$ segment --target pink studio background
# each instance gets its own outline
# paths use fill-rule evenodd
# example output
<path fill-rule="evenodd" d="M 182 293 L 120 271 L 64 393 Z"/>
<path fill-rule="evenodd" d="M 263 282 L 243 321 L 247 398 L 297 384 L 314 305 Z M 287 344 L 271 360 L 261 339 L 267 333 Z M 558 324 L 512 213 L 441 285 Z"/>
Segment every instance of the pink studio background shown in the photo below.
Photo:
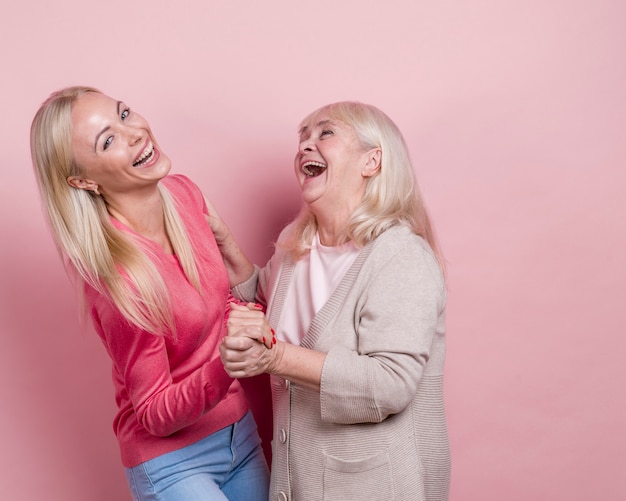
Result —
<path fill-rule="evenodd" d="M 354 99 L 372 103 L 386 111 L 404 131 L 449 264 L 447 404 L 453 458 L 452 501 L 531 500 L 626 500 L 626 401 L 624 397 L 626 341 L 626 161 L 626 30 L 626 4 L 620 0 L 478 0 L 471 2 L 384 1 L 251 2 L 114 0 L 106 3 L 64 2 L 18 2 L 0 8 L 1 101 L 0 245 L 0 430 L 0 498 L 8 500 L 129 500 L 111 425 L 114 407 L 108 360 L 92 332 L 80 332 L 75 301 L 42 218 L 29 156 L 28 131 L 34 112 L 51 91 L 70 84 L 89 84 L 125 101 L 149 119 L 162 146 L 174 161 L 174 170 L 191 176 L 219 208 L 249 255 L 262 264 L 270 256 L 270 241 L 299 207 L 299 195 L 291 170 L 298 121 L 312 109 L 335 100 Z"/>

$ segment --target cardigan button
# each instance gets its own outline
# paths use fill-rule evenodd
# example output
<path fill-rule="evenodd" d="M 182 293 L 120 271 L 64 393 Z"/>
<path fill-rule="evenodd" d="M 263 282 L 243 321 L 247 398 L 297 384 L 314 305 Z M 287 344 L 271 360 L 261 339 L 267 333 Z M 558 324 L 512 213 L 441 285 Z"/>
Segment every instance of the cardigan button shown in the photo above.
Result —
<path fill-rule="evenodd" d="M 280 432 L 280 440 L 282 444 L 286 443 L 287 439 L 287 433 L 285 429 L 281 429 Z"/>
<path fill-rule="evenodd" d="M 288 390 L 290 389 L 290 384 L 291 386 L 290 380 L 285 380 L 285 389 Z"/>

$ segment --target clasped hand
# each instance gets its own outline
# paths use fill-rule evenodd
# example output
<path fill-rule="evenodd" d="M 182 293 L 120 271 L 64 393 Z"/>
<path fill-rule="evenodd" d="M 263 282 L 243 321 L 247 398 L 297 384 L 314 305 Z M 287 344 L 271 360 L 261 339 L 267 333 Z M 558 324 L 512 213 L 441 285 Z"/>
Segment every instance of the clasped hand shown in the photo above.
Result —
<path fill-rule="evenodd" d="M 264 373 L 271 373 L 281 357 L 282 350 L 275 340 L 274 334 L 264 314 L 258 306 L 253 303 L 242 305 L 230 303 L 231 310 L 227 323 L 228 335 L 224 337 L 220 346 L 220 351 L 222 362 L 227 373 L 234 378 L 249 377 Z"/>

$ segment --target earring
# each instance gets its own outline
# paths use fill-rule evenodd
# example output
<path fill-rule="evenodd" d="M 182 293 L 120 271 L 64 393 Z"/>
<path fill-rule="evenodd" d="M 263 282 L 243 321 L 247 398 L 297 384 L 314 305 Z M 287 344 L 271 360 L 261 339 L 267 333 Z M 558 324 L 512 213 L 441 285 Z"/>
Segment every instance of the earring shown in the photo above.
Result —
<path fill-rule="evenodd" d="M 96 185 L 92 191 L 94 194 L 99 196 L 100 194 L 98 190 L 98 186 Z"/>

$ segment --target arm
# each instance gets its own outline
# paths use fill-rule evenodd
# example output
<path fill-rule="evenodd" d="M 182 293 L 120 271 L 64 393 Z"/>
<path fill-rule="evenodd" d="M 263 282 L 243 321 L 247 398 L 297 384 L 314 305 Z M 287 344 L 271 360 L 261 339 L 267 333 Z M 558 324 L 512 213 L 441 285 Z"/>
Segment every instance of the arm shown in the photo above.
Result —
<path fill-rule="evenodd" d="M 205 202 L 207 211 L 205 217 L 212 230 L 221 253 L 228 273 L 231 287 L 241 283 L 248 279 L 254 273 L 254 266 L 247 258 L 235 240 L 229 228 L 220 217 L 213 205 L 205 198 Z"/>
<path fill-rule="evenodd" d="M 346 424 L 368 422 L 379 422 L 405 409 L 414 397 L 424 374 L 440 377 L 443 369 L 445 288 L 439 268 L 433 256 L 420 245 L 405 241 L 392 248 L 386 246 L 373 260 L 375 264 L 366 270 L 369 277 L 355 306 L 358 313 L 357 346 L 341 341 L 352 336 L 349 332 L 339 333 L 330 344 L 323 370 L 321 386 L 321 416 L 323 421 Z"/>
<path fill-rule="evenodd" d="M 113 372 L 121 407 L 132 405 L 138 422 L 152 435 L 163 437 L 170 435 L 193 423 L 220 402 L 226 394 L 233 381 L 225 372 L 219 357 L 213 358 L 218 340 L 211 335 L 196 349 L 195 358 L 197 366 L 186 375 L 183 367 L 179 372 L 185 376 L 172 374 L 165 338 L 147 332 L 130 325 L 106 299 L 97 296 L 92 309 L 95 327 L 105 344 L 113 363 Z M 197 360 L 207 360 L 198 364 Z"/>
<path fill-rule="evenodd" d="M 229 335 L 223 339 L 220 349 L 224 366 L 230 376 L 237 378 L 254 376 L 263 373 L 267 373 L 279 376 L 319 392 L 322 370 L 327 354 L 283 342 L 279 342 L 269 349 L 261 343 L 274 336 L 263 312 L 233 304 L 228 323 L 228 329 Z"/>

